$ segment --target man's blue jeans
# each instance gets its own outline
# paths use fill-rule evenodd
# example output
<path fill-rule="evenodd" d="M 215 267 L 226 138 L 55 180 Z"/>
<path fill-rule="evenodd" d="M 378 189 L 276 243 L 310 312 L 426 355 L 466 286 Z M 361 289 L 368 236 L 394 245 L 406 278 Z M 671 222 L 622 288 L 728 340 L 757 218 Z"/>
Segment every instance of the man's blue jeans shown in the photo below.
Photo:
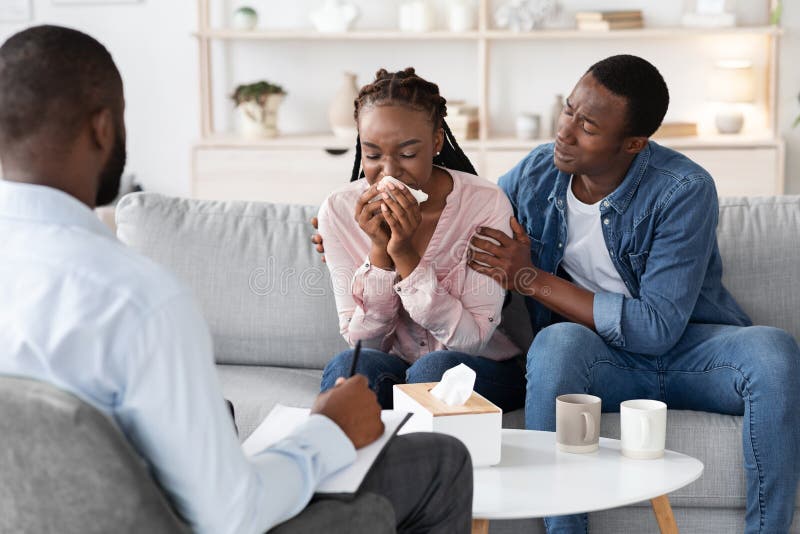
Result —
<path fill-rule="evenodd" d="M 461 363 L 465 364 L 477 373 L 474 390 L 501 408 L 504 412 L 521 408 L 525 401 L 525 370 L 520 358 L 498 361 L 454 351 L 442 350 L 429 353 L 410 365 L 398 356 L 371 349 L 362 349 L 359 359 L 357 373 L 367 376 L 371 390 L 376 392 L 380 405 L 385 409 L 391 409 L 393 404 L 392 385 L 406 383 L 439 382 L 445 371 Z M 352 361 L 353 351 L 348 349 L 335 357 L 325 366 L 320 389 L 324 392 L 334 386 L 337 378 L 346 377 Z"/>
<path fill-rule="evenodd" d="M 529 349 L 527 368 L 526 429 L 555 431 L 555 397 L 567 393 L 588 393 L 601 397 L 604 411 L 618 412 L 620 402 L 635 398 L 664 400 L 671 409 L 704 411 L 743 416 L 743 447 L 747 489 L 746 533 L 788 533 L 791 524 L 800 469 L 800 349 L 792 336 L 779 329 L 759 326 L 747 327 L 700 324 L 689 324 L 677 345 L 663 356 L 643 356 L 610 347 L 592 330 L 573 323 L 558 323 L 541 330 Z M 545 518 L 549 534 L 588 532 L 586 515 Z"/>

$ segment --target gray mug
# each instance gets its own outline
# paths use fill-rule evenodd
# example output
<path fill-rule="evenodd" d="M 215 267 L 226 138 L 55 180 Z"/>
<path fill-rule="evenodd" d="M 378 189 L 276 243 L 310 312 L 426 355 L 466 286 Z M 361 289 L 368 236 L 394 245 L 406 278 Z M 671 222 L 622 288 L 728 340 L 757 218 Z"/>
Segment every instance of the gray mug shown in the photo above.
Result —
<path fill-rule="evenodd" d="M 601 398 L 592 395 L 582 394 L 559 395 L 556 400 L 556 441 L 559 450 L 572 453 L 587 453 L 596 451 L 599 447 L 599 437 L 601 414 Z"/>

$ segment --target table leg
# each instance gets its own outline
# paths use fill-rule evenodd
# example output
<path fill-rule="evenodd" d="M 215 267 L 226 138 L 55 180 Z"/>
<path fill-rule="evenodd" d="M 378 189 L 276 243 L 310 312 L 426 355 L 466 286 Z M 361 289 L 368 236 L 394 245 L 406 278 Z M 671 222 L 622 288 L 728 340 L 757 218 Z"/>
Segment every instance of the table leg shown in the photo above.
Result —
<path fill-rule="evenodd" d="M 679 531 L 677 526 L 669 500 L 668 495 L 664 495 L 651 499 L 651 504 L 660 530 L 661 534 L 678 534 Z M 475 531 L 473 525 L 473 533 Z"/>
<path fill-rule="evenodd" d="M 472 534 L 489 534 L 489 519 L 472 519 Z"/>

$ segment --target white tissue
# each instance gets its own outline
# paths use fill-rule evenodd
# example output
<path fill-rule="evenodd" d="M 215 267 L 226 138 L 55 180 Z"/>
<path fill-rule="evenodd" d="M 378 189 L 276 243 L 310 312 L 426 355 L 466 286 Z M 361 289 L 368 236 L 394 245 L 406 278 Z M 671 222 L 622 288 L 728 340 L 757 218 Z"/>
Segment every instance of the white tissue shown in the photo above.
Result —
<path fill-rule="evenodd" d="M 476 372 L 463 363 L 445 371 L 439 384 L 434 387 L 430 392 L 433 396 L 441 400 L 451 406 L 459 406 L 464 404 L 470 397 L 473 390 L 476 377 Z"/>
<path fill-rule="evenodd" d="M 386 175 L 380 180 L 377 187 L 378 191 L 384 191 L 385 185 L 386 183 L 391 182 L 400 187 L 406 188 L 412 194 L 419 204 L 426 201 L 429 197 L 425 192 L 410 187 L 394 177 Z M 373 201 L 377 200 L 382 197 L 379 195 L 370 200 Z M 393 200 L 394 196 L 392 196 Z"/>

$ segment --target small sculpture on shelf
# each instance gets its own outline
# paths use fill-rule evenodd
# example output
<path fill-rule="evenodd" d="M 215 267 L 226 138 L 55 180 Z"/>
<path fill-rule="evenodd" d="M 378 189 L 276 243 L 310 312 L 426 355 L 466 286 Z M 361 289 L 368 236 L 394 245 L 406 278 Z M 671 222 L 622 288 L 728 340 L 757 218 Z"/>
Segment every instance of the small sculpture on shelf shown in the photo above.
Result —
<path fill-rule="evenodd" d="M 349 31 L 360 14 L 358 7 L 352 3 L 341 0 L 325 0 L 321 6 L 309 14 L 312 24 L 317 31 L 323 33 L 340 33 Z"/>
<path fill-rule="evenodd" d="M 508 29 L 515 32 L 526 31 L 530 31 L 536 28 L 541 27 L 551 18 L 559 14 L 560 8 L 558 0 L 510 0 L 495 11 L 494 16 L 495 23 L 498 28 Z"/>
<path fill-rule="evenodd" d="M 278 135 L 277 122 L 277 111 L 286 94 L 282 87 L 266 81 L 261 81 L 253 83 L 238 85 L 231 96 L 236 106 L 239 116 L 239 124 L 240 132 L 244 137 L 253 138 L 274 137 Z"/>
<path fill-rule="evenodd" d="M 256 10 L 248 6 L 243 6 L 236 9 L 233 14 L 232 23 L 233 27 L 238 30 L 245 30 L 247 31 L 252 30 L 258 25 L 258 15 Z"/>
<path fill-rule="evenodd" d="M 736 25 L 736 17 L 735 0 L 686 0 L 684 4 L 684 11 L 680 21 L 682 25 L 688 27 L 705 27 L 709 28 L 724 27 L 732 27 Z"/>

